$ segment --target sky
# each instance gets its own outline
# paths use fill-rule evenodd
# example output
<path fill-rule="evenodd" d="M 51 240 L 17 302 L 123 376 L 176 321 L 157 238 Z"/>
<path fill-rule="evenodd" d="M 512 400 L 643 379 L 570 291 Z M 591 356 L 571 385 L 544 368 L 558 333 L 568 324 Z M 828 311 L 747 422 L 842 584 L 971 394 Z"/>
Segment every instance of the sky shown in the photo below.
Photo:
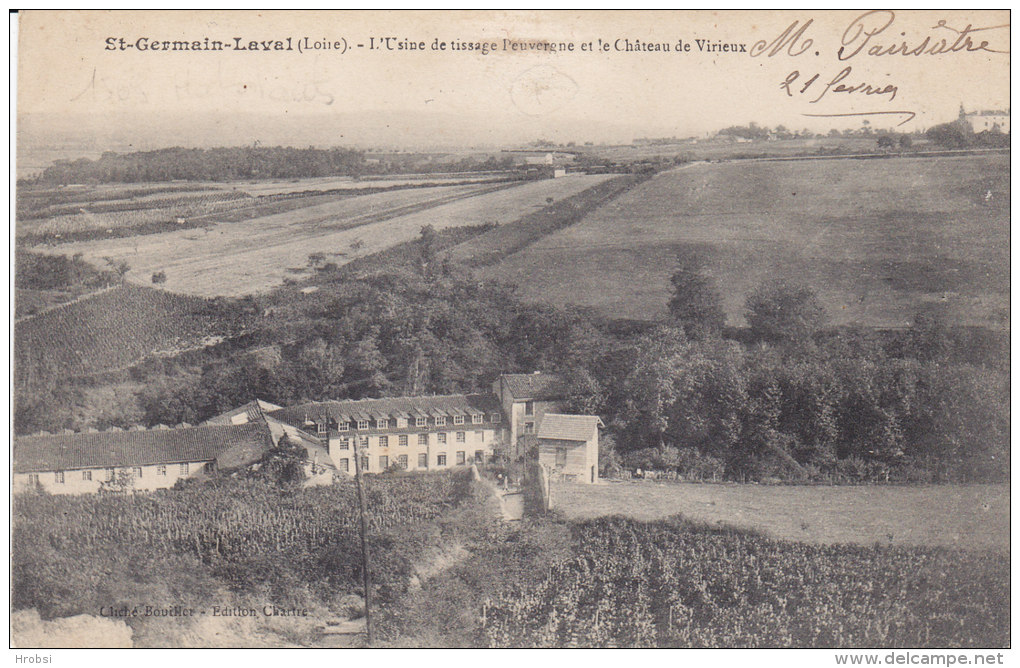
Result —
<path fill-rule="evenodd" d="M 17 100 L 19 117 L 40 116 L 86 128 L 74 119 L 111 120 L 145 128 L 173 127 L 181 144 L 188 145 L 188 125 L 173 120 L 256 115 L 277 119 L 344 120 L 372 125 L 415 123 L 415 137 L 425 134 L 447 143 L 503 142 L 526 136 L 616 142 L 643 136 L 695 136 L 747 122 L 816 131 L 862 125 L 918 130 L 955 118 L 958 109 L 996 109 L 1009 107 L 1009 12 L 839 12 L 800 10 L 751 12 L 228 12 L 23 12 L 19 17 Z M 219 40 L 232 45 L 236 36 L 242 43 L 282 41 L 296 50 L 139 51 L 138 43 Z M 973 46 L 950 53 L 869 55 L 867 51 L 955 42 L 962 35 Z M 495 51 L 454 50 L 454 42 L 497 44 Z M 627 51 L 628 42 L 669 46 L 671 51 Z M 305 39 L 332 47 L 296 51 Z M 541 44 L 573 43 L 574 51 L 551 50 Z M 734 51 L 707 50 L 707 44 L 734 45 Z M 790 26 L 784 48 L 772 48 Z M 511 42 L 527 50 L 506 51 Z M 379 42 L 389 36 L 391 49 Z"/>

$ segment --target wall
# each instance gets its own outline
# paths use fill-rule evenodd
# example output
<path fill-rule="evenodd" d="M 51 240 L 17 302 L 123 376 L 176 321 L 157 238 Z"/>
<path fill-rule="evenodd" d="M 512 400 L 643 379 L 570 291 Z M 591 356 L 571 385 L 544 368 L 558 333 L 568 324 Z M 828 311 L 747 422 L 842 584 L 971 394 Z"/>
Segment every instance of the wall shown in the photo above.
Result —
<path fill-rule="evenodd" d="M 362 434 L 353 430 L 344 434 L 331 433 L 329 440 L 329 455 L 339 472 L 355 473 L 353 457 L 355 452 L 353 440 L 367 434 L 369 440 L 368 449 L 361 449 L 361 454 L 369 457 L 369 465 L 364 473 L 378 473 L 384 471 L 379 458 L 386 455 L 388 465 L 395 463 L 401 455 L 407 455 L 407 471 L 444 469 L 457 466 L 457 452 L 465 452 L 465 466 L 475 462 L 475 453 L 481 450 L 483 461 L 487 464 L 500 446 L 504 429 L 488 421 L 482 425 L 473 425 L 468 419 L 464 425 L 450 425 L 446 428 L 433 427 L 428 431 L 395 430 L 391 433 L 374 433 Z M 399 435 L 408 436 L 408 446 L 399 445 Z M 342 438 L 345 434 L 350 440 L 347 449 L 342 449 Z M 426 466 L 418 466 L 420 454 L 426 454 Z M 459 431 L 464 433 L 465 442 L 457 443 L 456 436 Z M 418 439 L 420 434 L 426 434 L 427 444 L 420 445 Z M 389 444 L 384 447 L 380 445 L 380 436 L 386 436 Z M 441 444 L 438 438 L 441 433 L 446 435 L 446 444 Z M 446 455 L 445 465 L 439 465 L 439 455 Z"/>
<path fill-rule="evenodd" d="M 584 442 L 547 439 L 542 439 L 538 444 L 539 455 L 538 461 L 549 470 L 554 479 L 563 479 L 581 483 L 592 483 L 591 475 L 593 465 L 596 472 L 596 482 L 598 469 L 597 452 L 597 441 Z M 557 466 L 557 454 L 560 449 L 566 449 L 566 463 L 562 466 Z"/>
<path fill-rule="evenodd" d="M 64 471 L 64 483 L 57 483 L 55 471 L 42 472 L 38 473 L 40 486 L 45 491 L 52 494 L 76 494 L 97 493 L 102 485 L 107 480 L 108 468 L 82 469 Z M 115 470 L 132 472 L 132 489 L 139 491 L 148 491 L 173 487 L 178 480 L 186 478 L 199 478 L 206 477 L 204 470 L 205 462 L 190 462 L 188 466 L 188 474 L 181 475 L 179 464 L 166 464 L 166 475 L 159 475 L 159 465 L 141 466 L 141 477 L 134 475 L 134 467 L 120 467 Z M 15 493 L 27 491 L 33 487 L 30 481 L 30 474 L 14 474 L 13 481 Z M 83 470 L 91 473 L 91 480 L 83 480 Z"/>
<path fill-rule="evenodd" d="M 546 413 L 561 413 L 563 402 L 557 401 L 535 401 L 533 415 L 525 415 L 526 402 L 522 401 L 512 402 L 511 417 L 511 442 L 515 444 L 516 456 L 520 457 L 525 455 L 528 447 L 537 443 L 537 434 L 543 419 Z M 526 425 L 529 421 L 535 425 L 530 435 L 526 432 Z"/>

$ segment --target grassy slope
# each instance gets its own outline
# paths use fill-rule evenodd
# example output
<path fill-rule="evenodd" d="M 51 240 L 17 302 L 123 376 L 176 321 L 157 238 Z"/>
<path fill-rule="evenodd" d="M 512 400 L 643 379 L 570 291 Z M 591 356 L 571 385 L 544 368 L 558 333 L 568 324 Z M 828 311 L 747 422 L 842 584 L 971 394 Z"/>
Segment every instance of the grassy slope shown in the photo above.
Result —
<path fill-rule="evenodd" d="M 487 270 L 486 275 L 518 283 L 524 297 L 559 304 L 572 303 L 595 306 L 616 317 L 648 318 L 664 315 L 675 254 L 681 248 L 694 248 L 707 259 L 707 271 L 722 292 L 730 324 L 741 324 L 744 297 L 755 284 L 774 275 L 807 281 L 819 291 L 832 321 L 888 326 L 905 324 L 926 303 L 949 308 L 967 324 L 1001 324 L 1008 315 L 1009 273 L 1009 175 L 1006 155 L 956 158 L 901 158 L 877 161 L 696 163 L 656 176 L 571 226 L 536 243 Z"/>
<path fill-rule="evenodd" d="M 846 543 L 1009 549 L 1009 488 L 1004 485 L 877 486 L 768 486 L 631 481 L 612 482 L 597 486 L 560 484 L 554 485 L 554 507 L 572 520 L 619 514 L 641 520 L 659 519 L 678 513 L 697 520 L 756 529 L 780 538 L 827 544 Z"/>

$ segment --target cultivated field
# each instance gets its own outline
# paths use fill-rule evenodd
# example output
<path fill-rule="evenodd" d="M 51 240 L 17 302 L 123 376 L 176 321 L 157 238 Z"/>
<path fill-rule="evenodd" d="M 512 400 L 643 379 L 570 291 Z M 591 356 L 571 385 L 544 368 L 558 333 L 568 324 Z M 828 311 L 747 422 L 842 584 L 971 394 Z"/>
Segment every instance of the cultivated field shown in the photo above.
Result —
<path fill-rule="evenodd" d="M 122 285 L 100 291 L 19 321 L 15 325 L 15 360 L 18 383 L 26 385 L 105 371 L 130 365 L 151 354 L 173 354 L 185 349 L 214 343 L 233 333 L 222 321 L 223 314 L 210 312 L 210 305 L 205 299 L 169 293 L 162 290 L 130 285 Z"/>
<path fill-rule="evenodd" d="M 414 238 L 427 223 L 438 229 L 490 222 L 504 224 L 554 202 L 606 180 L 609 176 L 576 176 L 568 178 L 515 184 L 487 184 L 416 188 L 323 200 L 324 196 L 315 198 L 316 204 L 237 222 L 212 224 L 200 229 L 188 229 L 124 238 L 59 244 L 37 250 L 67 254 L 83 253 L 85 259 L 101 266 L 124 260 L 130 267 L 127 279 L 146 285 L 154 272 L 165 272 L 167 281 L 161 287 L 177 292 L 207 296 L 237 296 L 270 289 L 307 267 L 309 254 L 323 253 L 328 261 L 341 264 Z"/>
<path fill-rule="evenodd" d="M 295 193 L 320 192 L 339 190 L 352 190 L 368 188 L 387 188 L 430 185 L 437 186 L 473 182 L 482 182 L 500 178 L 497 174 L 457 174 L 455 175 L 404 175 L 356 178 L 352 177 L 328 177 L 314 178 L 203 184 L 215 189 L 242 192 L 252 196 L 264 196 Z"/>
<path fill-rule="evenodd" d="M 680 514 L 692 520 L 758 530 L 777 538 L 825 544 L 853 543 L 867 545 L 938 546 L 1009 551 L 1009 489 L 1007 485 L 870 486 L 773 486 L 681 483 L 642 481 L 612 482 L 597 485 L 553 484 L 553 507 L 572 519 L 585 519 L 618 514 L 640 520 L 654 520 Z"/>
<path fill-rule="evenodd" d="M 1008 322 L 1009 282 L 1009 159 L 1006 155 L 964 157 L 772 162 L 693 163 L 659 175 L 585 217 L 582 221 L 547 237 L 487 269 L 484 275 L 518 283 L 525 298 L 562 305 L 569 303 L 593 306 L 614 317 L 648 318 L 664 315 L 670 292 L 669 282 L 678 249 L 698 250 L 722 295 L 730 325 L 741 325 L 744 299 L 753 286 L 767 278 L 780 276 L 805 281 L 819 292 L 832 322 L 900 327 L 926 304 L 946 308 L 967 324 L 998 325 Z"/>

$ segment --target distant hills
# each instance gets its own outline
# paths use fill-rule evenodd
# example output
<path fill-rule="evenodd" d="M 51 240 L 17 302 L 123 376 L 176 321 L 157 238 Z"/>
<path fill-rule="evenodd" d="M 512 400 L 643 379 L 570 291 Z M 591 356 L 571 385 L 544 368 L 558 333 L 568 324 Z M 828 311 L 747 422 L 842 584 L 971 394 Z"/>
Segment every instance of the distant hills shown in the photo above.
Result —
<path fill-rule="evenodd" d="M 18 116 L 17 139 L 18 172 L 21 177 L 42 169 L 57 159 L 96 158 L 104 151 L 126 152 L 179 146 L 207 148 L 217 146 L 250 145 L 257 141 L 264 146 L 324 147 L 342 146 L 382 150 L 448 150 L 489 149 L 532 142 L 540 138 L 558 142 L 575 141 L 629 143 L 633 137 L 646 134 L 651 130 L 619 124 L 614 125 L 583 120 L 555 121 L 525 116 L 502 118 L 497 122 L 485 115 L 366 111 L 331 115 L 205 114 L 160 114 L 158 118 L 134 112 L 99 116 L 75 114 L 22 114 Z"/>

